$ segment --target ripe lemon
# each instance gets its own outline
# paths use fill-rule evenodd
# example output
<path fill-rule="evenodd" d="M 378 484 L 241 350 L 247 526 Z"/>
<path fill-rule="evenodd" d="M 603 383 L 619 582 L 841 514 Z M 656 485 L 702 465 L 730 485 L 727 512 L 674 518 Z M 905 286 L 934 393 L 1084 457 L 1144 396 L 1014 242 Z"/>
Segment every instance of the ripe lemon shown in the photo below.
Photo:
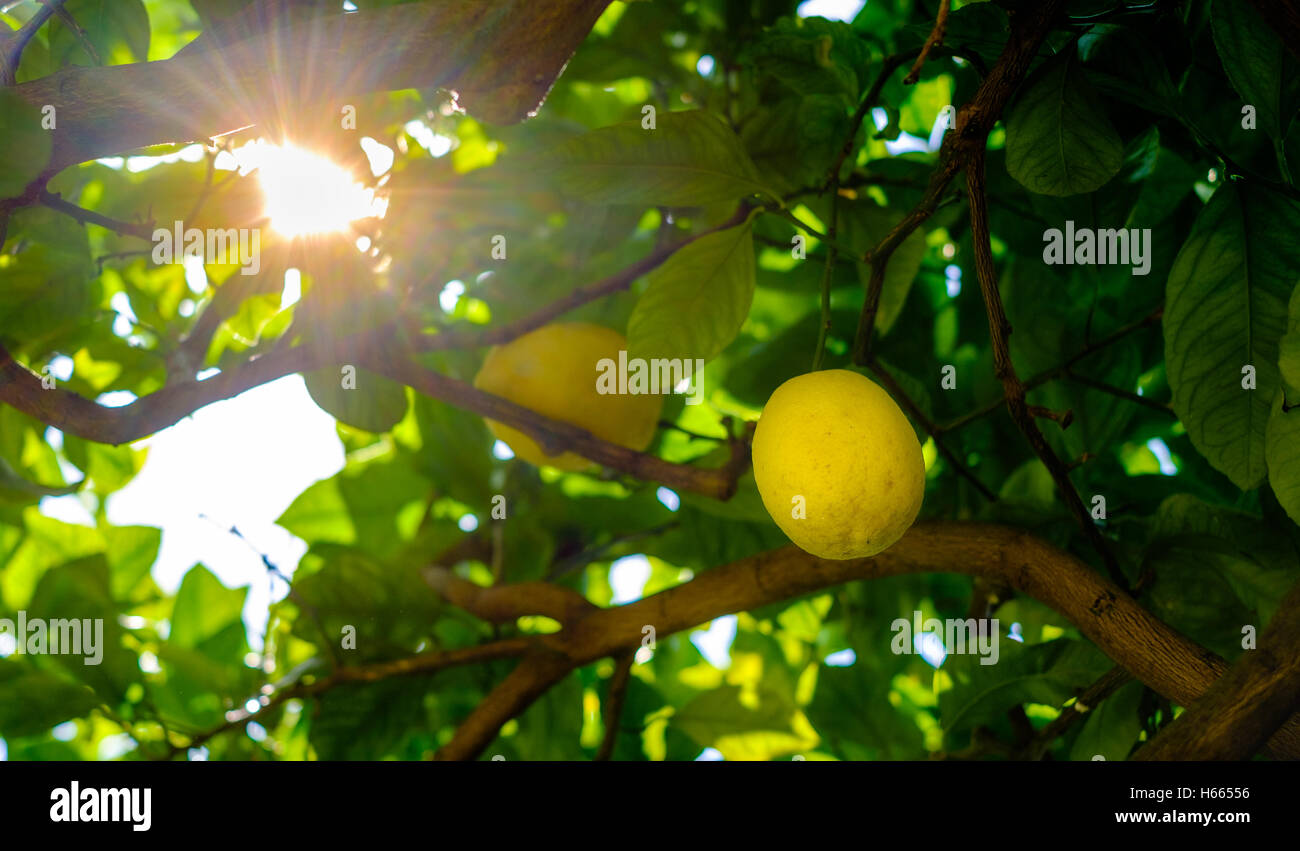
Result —
<path fill-rule="evenodd" d="M 618 363 L 619 352 L 627 348 L 623 334 L 596 324 L 578 322 L 549 324 L 490 350 L 473 383 L 477 388 L 502 397 L 545 416 L 583 428 L 599 438 L 640 452 L 653 438 L 662 405 L 662 396 L 650 394 L 599 394 L 596 388 L 599 361 L 607 357 Z M 553 456 L 545 454 L 534 439 L 511 427 L 488 419 L 488 425 L 496 438 L 508 444 L 517 457 L 539 466 L 548 465 L 570 471 L 587 469 L 592 462 L 570 451 Z"/>
<path fill-rule="evenodd" d="M 858 373 L 839 369 L 808 373 L 786 381 L 770 397 L 760 417 L 753 439 L 753 466 L 757 487 L 769 515 L 794 543 L 811 554 L 828 559 L 850 559 L 874 555 L 896 542 L 914 521 L 921 506 L 926 478 L 922 451 L 912 427 L 896 403 L 880 386 Z"/>

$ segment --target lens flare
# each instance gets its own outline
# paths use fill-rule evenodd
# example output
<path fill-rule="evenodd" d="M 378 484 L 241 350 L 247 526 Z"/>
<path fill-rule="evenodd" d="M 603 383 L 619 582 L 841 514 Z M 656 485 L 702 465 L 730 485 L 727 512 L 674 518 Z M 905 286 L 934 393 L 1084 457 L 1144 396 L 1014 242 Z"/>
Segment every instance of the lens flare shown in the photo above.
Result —
<path fill-rule="evenodd" d="M 387 205 L 385 199 L 376 197 L 374 189 L 361 185 L 347 170 L 319 154 L 290 145 L 276 145 L 259 139 L 241 147 L 233 153 L 241 172 L 246 173 L 255 169 L 265 200 L 265 211 L 274 230 L 288 237 L 345 232 L 352 222 L 366 218 L 383 216 Z"/>

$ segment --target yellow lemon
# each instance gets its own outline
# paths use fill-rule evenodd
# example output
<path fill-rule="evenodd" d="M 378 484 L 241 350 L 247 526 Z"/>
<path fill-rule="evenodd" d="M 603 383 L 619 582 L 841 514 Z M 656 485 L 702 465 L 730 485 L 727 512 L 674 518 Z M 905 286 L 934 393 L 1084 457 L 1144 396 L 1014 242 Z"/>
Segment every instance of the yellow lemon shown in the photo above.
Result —
<path fill-rule="evenodd" d="M 502 397 L 545 416 L 583 428 L 599 438 L 640 452 L 652 441 L 662 406 L 662 396 L 650 394 L 602 394 L 597 391 L 598 364 L 607 357 L 617 363 L 620 350 L 626 350 L 626 339 L 618 332 L 595 324 L 577 322 L 549 324 L 490 350 L 473 383 L 477 388 Z M 570 471 L 587 469 L 593 463 L 571 451 L 547 456 L 534 439 L 511 427 L 488 419 L 488 424 L 495 437 L 509 445 L 516 456 L 535 465 L 548 465 Z"/>
<path fill-rule="evenodd" d="M 788 380 L 772 394 L 762 413 L 753 438 L 753 466 L 757 487 L 769 515 L 794 543 L 811 554 L 828 559 L 853 559 L 877 554 L 897 541 L 915 520 L 921 506 L 926 478 L 921 447 L 908 420 L 886 391 L 861 374 L 839 369 L 813 372 Z"/>

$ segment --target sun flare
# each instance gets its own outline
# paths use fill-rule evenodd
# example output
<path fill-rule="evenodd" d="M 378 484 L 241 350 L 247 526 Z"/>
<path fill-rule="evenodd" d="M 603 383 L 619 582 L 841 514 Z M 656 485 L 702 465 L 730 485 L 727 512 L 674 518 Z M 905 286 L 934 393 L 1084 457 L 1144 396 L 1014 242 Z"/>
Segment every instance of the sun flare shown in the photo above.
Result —
<path fill-rule="evenodd" d="M 288 237 L 345 232 L 352 222 L 369 217 L 382 217 L 387 207 L 385 199 L 376 197 L 375 190 L 362 185 L 345 169 L 321 155 L 290 145 L 276 145 L 259 139 L 241 147 L 234 154 L 243 173 L 256 169 L 265 200 L 265 211 L 274 230 Z"/>

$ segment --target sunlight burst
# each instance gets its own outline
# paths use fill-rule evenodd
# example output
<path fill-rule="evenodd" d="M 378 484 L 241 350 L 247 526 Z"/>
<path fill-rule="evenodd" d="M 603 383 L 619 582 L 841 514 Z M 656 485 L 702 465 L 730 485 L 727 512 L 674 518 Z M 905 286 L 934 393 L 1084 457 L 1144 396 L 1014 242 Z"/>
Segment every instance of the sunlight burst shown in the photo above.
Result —
<path fill-rule="evenodd" d="M 265 198 L 267 214 L 275 231 L 290 237 L 346 231 L 350 223 L 367 217 L 382 217 L 387 207 L 385 199 L 376 197 L 375 190 L 362 185 L 345 169 L 319 154 L 289 145 L 275 145 L 260 139 L 242 146 L 233 153 L 242 174 L 255 169 Z"/>

